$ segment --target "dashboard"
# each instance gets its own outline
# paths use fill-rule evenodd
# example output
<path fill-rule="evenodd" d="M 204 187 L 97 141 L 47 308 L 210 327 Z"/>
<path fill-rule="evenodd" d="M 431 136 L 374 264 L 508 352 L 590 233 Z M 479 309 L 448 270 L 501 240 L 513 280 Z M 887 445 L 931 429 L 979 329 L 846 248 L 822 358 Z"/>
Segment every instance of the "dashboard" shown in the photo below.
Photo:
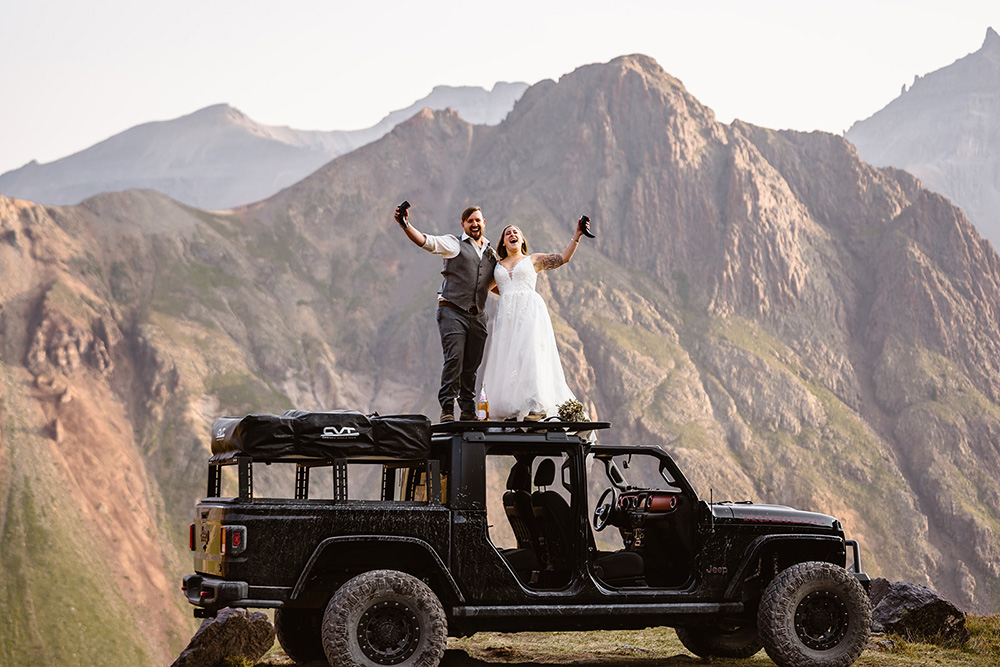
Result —
<path fill-rule="evenodd" d="M 622 493 L 618 501 L 618 509 L 627 512 L 633 512 L 662 514 L 674 511 L 679 505 L 681 498 L 679 494 L 665 491 L 638 491 Z"/>

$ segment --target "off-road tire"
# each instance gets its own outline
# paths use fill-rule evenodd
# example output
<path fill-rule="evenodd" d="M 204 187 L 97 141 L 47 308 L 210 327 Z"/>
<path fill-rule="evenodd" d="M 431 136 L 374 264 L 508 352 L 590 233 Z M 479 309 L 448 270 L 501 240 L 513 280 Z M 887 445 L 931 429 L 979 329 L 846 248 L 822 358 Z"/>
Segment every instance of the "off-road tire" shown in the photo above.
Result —
<path fill-rule="evenodd" d="M 719 626 L 719 625 L 679 627 L 675 629 L 679 640 L 687 650 L 699 657 L 719 657 L 739 659 L 749 658 L 761 650 L 762 644 L 756 626 L 752 624 L 747 625 Z"/>
<path fill-rule="evenodd" d="M 326 656 L 331 665 L 359 666 L 400 665 L 407 667 L 435 667 L 442 659 L 447 643 L 447 620 L 441 603 L 430 587 L 415 577 L 405 573 L 392 570 L 374 570 L 357 576 L 345 583 L 333 596 L 327 606 L 323 621 L 322 638 Z"/>
<path fill-rule="evenodd" d="M 766 589 L 758 610 L 758 630 L 768 656 L 780 667 L 846 667 L 854 663 L 863 652 L 870 634 L 872 615 L 869 598 L 858 580 L 843 568 L 827 562 L 804 562 L 792 566 L 780 572 Z"/>
<path fill-rule="evenodd" d="M 278 642 L 288 657 L 297 663 L 306 663 L 325 659 L 325 654 L 322 642 L 323 609 L 280 608 L 275 611 L 274 624 Z"/>

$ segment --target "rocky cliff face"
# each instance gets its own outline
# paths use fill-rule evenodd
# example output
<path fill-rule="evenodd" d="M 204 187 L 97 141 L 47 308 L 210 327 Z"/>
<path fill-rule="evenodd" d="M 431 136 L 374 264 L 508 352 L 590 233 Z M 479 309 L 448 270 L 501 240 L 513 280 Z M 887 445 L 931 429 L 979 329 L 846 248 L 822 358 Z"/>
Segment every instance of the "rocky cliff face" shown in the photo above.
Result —
<path fill-rule="evenodd" d="M 0 659 L 4 664 L 154 664 L 184 644 L 190 622 L 176 596 L 179 534 L 165 525 L 163 496 L 140 431 L 143 422 L 129 412 L 127 380 L 133 371 L 133 355 L 123 352 L 135 344 L 131 320 L 107 292 L 99 274 L 116 248 L 100 244 L 113 237 L 126 252 L 128 237 L 83 209 L 58 210 L 0 197 L 0 540 L 0 559 L 5 575 L 0 583 L 5 641 Z M 108 237 L 94 232 L 105 227 Z"/>
<path fill-rule="evenodd" d="M 47 164 L 32 163 L 0 175 L 0 193 L 45 204 L 75 204 L 95 194 L 133 189 L 155 189 L 189 205 L 210 209 L 222 209 L 263 199 L 298 181 L 336 157 L 379 138 L 423 108 L 442 109 L 453 107 L 470 123 L 495 125 L 501 121 L 527 87 L 526 83 L 498 83 L 490 90 L 473 87 L 438 86 L 427 96 L 405 109 L 394 111 L 370 128 L 347 131 L 310 131 L 260 124 L 226 104 L 215 105 L 174 120 L 148 123 L 127 130 L 81 152 Z"/>
<path fill-rule="evenodd" d="M 906 170 L 917 177 L 929 188 L 944 195 L 964 210 L 979 232 L 996 247 L 1000 247 L 1000 187 L 996 177 L 1000 166 L 1000 35 L 990 27 L 981 49 L 948 66 L 915 79 L 913 84 L 887 106 L 869 118 L 855 123 L 846 134 L 847 139 L 854 143 L 863 159 L 876 166 L 892 166 Z"/>
<path fill-rule="evenodd" d="M 540 278 L 571 385 L 595 417 L 614 421 L 616 439 L 662 444 L 676 455 L 704 496 L 785 503 L 836 514 L 863 546 L 866 568 L 873 574 L 930 584 L 974 611 L 996 610 L 1000 414 L 996 340 L 1000 271 L 995 254 L 957 209 L 903 171 L 871 168 L 841 137 L 723 124 L 652 60 L 631 55 L 532 86 L 499 127 L 471 126 L 453 112 L 422 112 L 380 140 L 339 159 L 267 201 L 221 213 L 200 212 L 148 191 L 105 195 L 71 208 L 47 208 L 3 198 L 0 219 L 4 447 L 0 449 L 5 568 L 32 563 L 33 499 L 59 488 L 46 508 L 83 524 L 97 575 L 116 582 L 112 594 L 131 600 L 135 562 L 173 583 L 188 566 L 181 552 L 190 508 L 203 488 L 208 426 L 217 415 L 280 411 L 288 407 L 434 413 L 441 356 L 433 319 L 440 261 L 409 244 L 390 218 L 395 203 L 408 198 L 415 226 L 430 233 L 458 231 L 458 214 L 469 202 L 483 205 L 492 238 L 509 222 L 522 226 L 532 250 L 560 250 L 583 212 L 593 217 L 599 237 L 583 245 L 570 264 Z M 152 532 L 126 538 L 108 532 L 125 497 L 130 517 Z M 172 592 L 143 584 L 144 595 L 174 610 Z M 41 622 L 25 615 L 23 646 L 47 631 Z M 185 626 L 169 613 L 155 620 L 179 633 Z M 10 609 L 16 593 L 5 578 L 1 590 Z M 93 487 L 78 495 L 72 483 L 93 478 Z M 127 607 L 136 619 L 144 608 L 134 601 Z"/>

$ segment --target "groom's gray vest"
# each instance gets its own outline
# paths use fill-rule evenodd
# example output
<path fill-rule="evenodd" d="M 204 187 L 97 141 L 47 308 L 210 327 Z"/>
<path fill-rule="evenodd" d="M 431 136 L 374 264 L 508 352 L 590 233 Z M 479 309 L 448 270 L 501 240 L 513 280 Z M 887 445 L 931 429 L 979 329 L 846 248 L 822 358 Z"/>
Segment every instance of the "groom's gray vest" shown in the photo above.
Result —
<path fill-rule="evenodd" d="M 485 248 L 481 258 L 471 240 L 464 240 L 460 242 L 459 254 L 451 259 L 444 259 L 442 273 L 444 278 L 440 291 L 441 297 L 460 309 L 473 314 L 483 313 L 487 296 L 497 261 L 495 254 L 490 247 Z"/>

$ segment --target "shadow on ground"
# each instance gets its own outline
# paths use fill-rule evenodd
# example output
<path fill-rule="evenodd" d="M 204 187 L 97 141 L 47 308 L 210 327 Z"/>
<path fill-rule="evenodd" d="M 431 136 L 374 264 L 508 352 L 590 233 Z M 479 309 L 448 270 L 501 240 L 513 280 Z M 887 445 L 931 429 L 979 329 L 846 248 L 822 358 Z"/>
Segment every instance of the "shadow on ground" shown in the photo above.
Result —
<path fill-rule="evenodd" d="M 633 667 L 647 667 L 655 665 L 659 667 L 685 666 L 703 663 L 700 659 L 687 655 L 677 655 L 669 657 L 642 655 L 642 649 L 636 649 L 635 652 L 626 651 L 612 659 L 606 655 L 589 660 L 585 658 L 577 658 L 572 661 L 573 667 L 605 667 L 611 664 Z M 484 649 L 482 658 L 471 656 L 463 650 L 447 650 L 441 663 L 442 667 L 493 667 L 499 664 L 509 667 L 552 667 L 552 663 L 530 662 L 511 662 L 516 653 L 506 648 Z"/>

